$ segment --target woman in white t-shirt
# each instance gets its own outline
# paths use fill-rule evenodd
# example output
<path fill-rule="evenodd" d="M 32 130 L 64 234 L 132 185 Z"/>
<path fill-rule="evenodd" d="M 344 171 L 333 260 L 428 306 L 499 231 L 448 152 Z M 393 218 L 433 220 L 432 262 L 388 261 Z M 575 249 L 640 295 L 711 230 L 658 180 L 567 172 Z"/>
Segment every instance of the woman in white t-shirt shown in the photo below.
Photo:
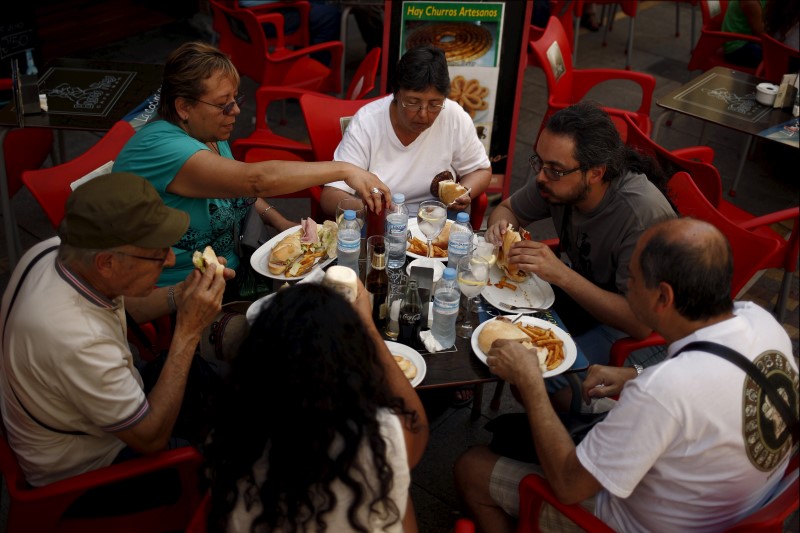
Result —
<path fill-rule="evenodd" d="M 219 412 L 207 450 L 211 497 L 208 531 L 416 531 L 416 523 L 409 496 L 410 470 L 420 459 L 428 438 L 427 420 L 419 399 L 373 325 L 367 294 L 362 284 L 354 307 L 341 296 L 327 287 L 309 283 L 279 291 L 256 319 L 233 364 L 227 387 L 218 402 Z"/>

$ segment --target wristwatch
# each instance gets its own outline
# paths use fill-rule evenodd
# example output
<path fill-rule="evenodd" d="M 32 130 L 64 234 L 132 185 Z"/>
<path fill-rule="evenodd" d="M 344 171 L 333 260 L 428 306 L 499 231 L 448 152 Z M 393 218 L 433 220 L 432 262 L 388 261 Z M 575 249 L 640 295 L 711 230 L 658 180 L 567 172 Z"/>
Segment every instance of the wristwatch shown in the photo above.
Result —
<path fill-rule="evenodd" d="M 636 371 L 638 377 L 643 371 L 643 366 L 638 364 L 633 364 L 632 366 Z"/>

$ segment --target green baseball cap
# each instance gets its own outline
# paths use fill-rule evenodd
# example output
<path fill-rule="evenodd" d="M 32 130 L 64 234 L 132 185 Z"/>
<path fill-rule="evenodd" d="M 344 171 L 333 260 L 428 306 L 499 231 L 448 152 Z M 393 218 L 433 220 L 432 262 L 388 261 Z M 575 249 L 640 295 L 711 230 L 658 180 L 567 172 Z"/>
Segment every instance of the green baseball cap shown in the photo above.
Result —
<path fill-rule="evenodd" d="M 62 242 L 78 248 L 105 249 L 126 245 L 157 249 L 173 246 L 184 234 L 189 224 L 189 217 L 186 212 L 166 206 L 157 191 L 147 180 L 132 173 L 116 172 L 99 176 L 76 188 L 70 195 L 66 203 L 65 226 L 61 236 Z"/>

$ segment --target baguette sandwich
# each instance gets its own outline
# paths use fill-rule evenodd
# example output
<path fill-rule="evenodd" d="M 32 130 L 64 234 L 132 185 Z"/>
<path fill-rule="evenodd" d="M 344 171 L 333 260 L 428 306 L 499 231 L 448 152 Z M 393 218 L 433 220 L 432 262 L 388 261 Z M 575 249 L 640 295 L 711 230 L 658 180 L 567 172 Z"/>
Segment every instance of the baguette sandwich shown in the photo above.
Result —
<path fill-rule="evenodd" d="M 514 266 L 509 265 L 508 260 L 508 256 L 514 244 L 524 239 L 530 241 L 530 234 L 525 230 L 515 231 L 510 223 L 503 237 L 502 245 L 499 250 L 496 264 L 503 272 L 508 279 L 517 282 L 524 282 L 527 277 L 527 273 Z"/>

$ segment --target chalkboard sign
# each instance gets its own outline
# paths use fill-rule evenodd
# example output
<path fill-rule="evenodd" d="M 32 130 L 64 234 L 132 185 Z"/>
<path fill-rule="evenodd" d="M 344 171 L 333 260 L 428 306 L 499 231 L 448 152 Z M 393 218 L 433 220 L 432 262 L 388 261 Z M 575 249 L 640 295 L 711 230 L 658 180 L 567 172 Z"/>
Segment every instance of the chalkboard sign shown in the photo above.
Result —
<path fill-rule="evenodd" d="M 13 10 L 4 12 L 0 22 L 0 77 L 10 77 L 10 62 L 12 58 L 18 59 L 21 74 L 36 75 L 35 66 L 40 60 L 38 52 L 40 45 L 35 27 L 35 22 L 33 10 L 28 8 L 27 12 L 21 12 L 20 6 L 16 6 Z"/>

